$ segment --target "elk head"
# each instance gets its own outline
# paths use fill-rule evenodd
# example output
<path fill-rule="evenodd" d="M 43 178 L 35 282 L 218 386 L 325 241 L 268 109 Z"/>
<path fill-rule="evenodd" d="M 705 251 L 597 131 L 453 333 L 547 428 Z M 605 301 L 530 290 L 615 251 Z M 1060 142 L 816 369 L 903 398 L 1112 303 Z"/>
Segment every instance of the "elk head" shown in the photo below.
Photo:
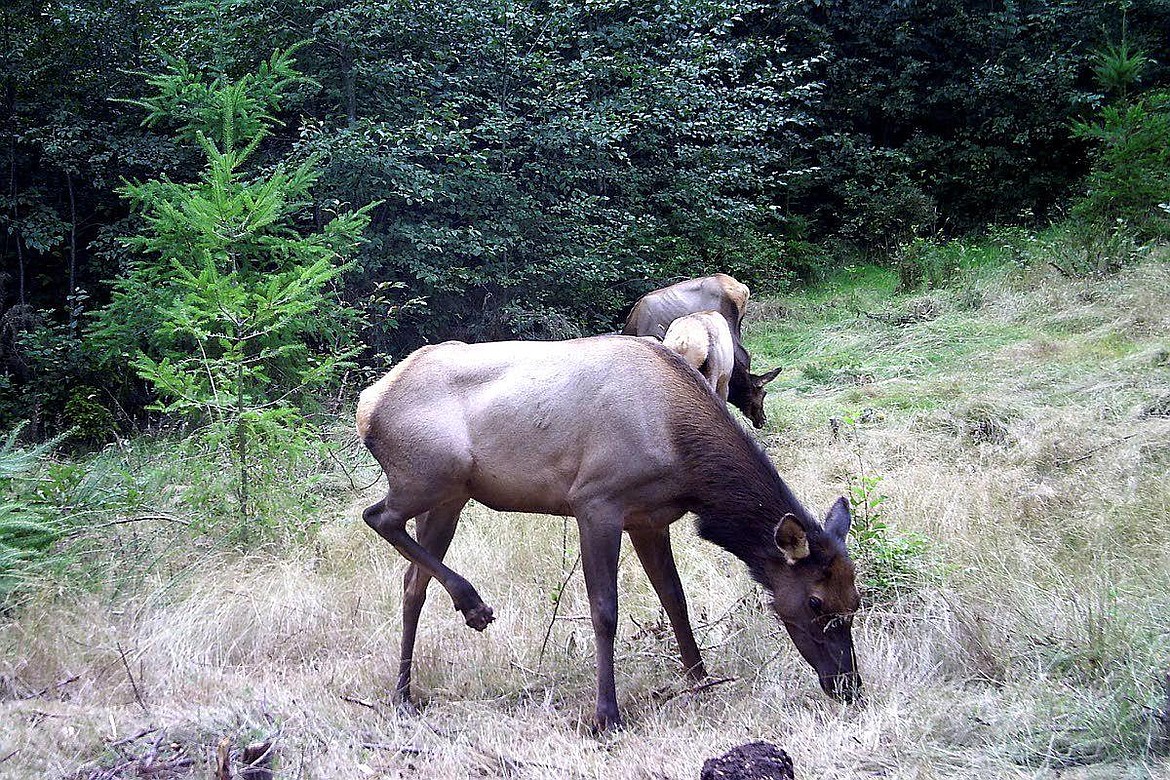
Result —
<path fill-rule="evenodd" d="M 765 385 L 775 379 L 782 369 L 778 367 L 761 375 L 748 373 L 748 384 L 745 402 L 743 409 L 745 414 L 757 429 L 763 428 L 766 421 L 766 417 L 764 409 L 764 401 L 766 394 Z"/>
<path fill-rule="evenodd" d="M 767 576 L 772 596 L 772 607 L 803 657 L 817 672 L 821 687 L 829 695 L 848 702 L 858 697 L 861 691 L 861 678 L 857 671 L 851 630 L 853 616 L 860 604 L 855 578 L 855 567 L 846 550 L 845 541 L 851 521 L 848 505 L 844 498 L 839 498 L 827 514 L 823 526 L 807 527 L 792 514 L 784 515 L 775 528 L 775 541 L 779 554 L 771 563 Z"/>

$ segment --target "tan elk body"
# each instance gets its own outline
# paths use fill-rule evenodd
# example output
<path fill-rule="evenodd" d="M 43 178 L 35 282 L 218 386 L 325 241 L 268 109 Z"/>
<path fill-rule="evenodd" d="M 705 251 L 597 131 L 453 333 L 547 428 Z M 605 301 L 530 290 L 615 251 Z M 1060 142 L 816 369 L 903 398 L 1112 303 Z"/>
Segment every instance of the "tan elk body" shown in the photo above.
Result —
<path fill-rule="evenodd" d="M 604 729 L 619 723 L 613 668 L 614 637 L 617 625 L 617 573 L 621 534 L 626 531 L 673 626 L 685 669 L 698 679 L 705 675 L 670 546 L 669 526 L 689 510 L 697 514 L 700 534 L 741 558 L 772 597 L 773 608 L 828 693 L 850 698 L 861 686 L 854 664 L 850 622 L 858 603 L 853 566 L 843 544 L 850 523 L 847 505 L 839 499 L 822 526 L 799 504 L 763 453 L 700 380 L 675 354 L 646 339 L 606 336 L 562 342 L 447 343 L 420 348 L 360 395 L 357 416 L 358 434 L 387 474 L 388 496 L 364 511 L 366 522 L 411 562 L 405 578 L 402 641 L 397 696 L 409 702 L 412 659 L 419 616 L 432 575 L 444 586 L 470 626 L 482 631 L 494 617 L 471 583 L 442 563 L 464 505 L 472 498 L 496 510 L 575 516 L 580 534 L 583 567 L 596 640 L 598 726 Z M 415 518 L 417 541 L 406 530 L 410 518 Z"/>
<path fill-rule="evenodd" d="M 730 328 L 722 315 L 716 311 L 703 311 L 681 317 L 671 323 L 662 341 L 664 346 L 680 355 L 684 361 L 697 370 L 704 378 L 718 397 L 726 403 L 728 396 L 728 387 L 734 364 L 734 343 Z"/>

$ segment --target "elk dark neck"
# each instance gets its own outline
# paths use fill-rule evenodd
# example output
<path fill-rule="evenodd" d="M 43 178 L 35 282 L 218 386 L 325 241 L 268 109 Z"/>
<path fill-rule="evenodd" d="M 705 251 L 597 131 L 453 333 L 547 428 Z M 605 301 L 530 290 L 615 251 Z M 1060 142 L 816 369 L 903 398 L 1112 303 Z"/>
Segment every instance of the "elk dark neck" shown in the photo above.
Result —
<path fill-rule="evenodd" d="M 793 513 L 811 534 L 817 525 L 780 477 L 762 449 L 741 430 L 735 430 L 736 436 L 704 437 L 706 441 L 683 442 L 683 451 L 691 481 L 691 509 L 698 517 L 697 528 L 701 537 L 727 550 L 745 562 L 754 578 L 762 582 L 766 561 L 778 558 L 774 535 L 776 524 L 787 513 Z"/>

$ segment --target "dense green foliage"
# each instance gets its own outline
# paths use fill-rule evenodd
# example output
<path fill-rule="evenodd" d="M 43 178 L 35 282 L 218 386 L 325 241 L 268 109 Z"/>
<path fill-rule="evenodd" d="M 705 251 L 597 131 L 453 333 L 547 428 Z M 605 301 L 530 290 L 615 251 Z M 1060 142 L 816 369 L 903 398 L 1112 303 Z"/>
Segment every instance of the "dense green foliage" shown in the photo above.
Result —
<path fill-rule="evenodd" d="M 493 338 L 512 334 L 561 337 L 609 327 L 636 288 L 627 285 L 645 277 L 692 273 L 716 263 L 743 241 L 778 226 L 768 206 L 774 199 L 776 175 L 785 173 L 809 76 L 770 44 L 743 27 L 738 4 L 724 0 L 646 5 L 619 3 L 534 5 L 439 3 L 418 8 L 385 3 L 383 17 L 350 5 L 316 24 L 314 52 L 343 51 L 340 80 L 323 78 L 326 90 L 336 89 L 344 115 L 305 123 L 301 144 L 329 159 L 324 192 L 343 202 L 381 201 L 356 288 L 372 291 L 388 281 L 403 283 L 415 305 L 394 310 L 393 324 L 416 338 Z M 371 343 L 384 345 L 386 333 L 373 333 Z"/>
<path fill-rule="evenodd" d="M 310 348 L 360 349 L 359 361 L 374 366 L 424 341 L 446 338 L 559 337 L 610 329 L 638 293 L 676 277 L 728 270 L 759 291 L 776 290 L 864 255 L 913 267 L 937 235 L 980 231 L 992 223 L 1045 224 L 1076 208 L 1077 219 L 1135 231 L 1139 240 L 1165 235 L 1165 65 L 1156 54 L 1170 33 L 1170 13 L 1162 0 L 1132 0 L 1121 5 L 1041 0 L 1006 5 L 943 0 L 918 3 L 800 0 L 776 4 L 683 0 L 649 6 L 617 0 L 589 3 L 458 2 L 197 0 L 148 5 L 132 0 L 83 0 L 62 6 L 15 0 L 0 15 L 3 83 L 0 305 L 0 421 L 30 420 L 33 436 L 75 427 L 74 446 L 97 443 L 145 418 L 157 391 L 125 369 L 138 348 L 160 362 L 177 332 L 160 328 L 165 309 L 179 305 L 180 278 L 150 278 L 148 267 L 170 275 L 169 236 L 149 245 L 123 239 L 151 231 L 149 199 L 212 183 L 209 154 L 194 128 L 215 121 L 214 86 L 234 85 L 240 139 L 262 126 L 268 135 L 234 175 L 241 188 L 313 170 L 286 216 L 302 238 L 350 211 L 370 206 L 370 221 L 350 272 L 328 281 L 337 306 L 358 311 L 361 320 L 333 317 L 327 308 L 297 337 Z M 296 68 L 307 77 L 280 84 L 248 77 L 277 50 L 297 45 Z M 124 182 L 162 182 L 147 199 L 119 194 Z M 153 112 L 145 124 L 135 102 Z"/>
<path fill-rule="evenodd" d="M 1058 216 L 1087 168 L 1084 144 L 1070 137 L 1070 123 L 1092 109 L 1101 96 L 1093 73 L 1099 51 L 1122 36 L 1123 13 L 1121 5 L 1083 2 L 990 3 L 952 0 L 900 3 L 866 1 L 808 2 L 788 6 L 771 21 L 797 45 L 828 53 L 819 75 L 823 99 L 816 111 L 821 131 L 809 150 L 822 172 L 809 180 L 796 208 L 810 216 L 820 232 L 839 235 L 865 248 L 886 249 L 921 233 L 977 230 L 988 223 L 1034 219 L 1046 221 Z M 1162 2 L 1128 2 L 1128 33 L 1131 49 L 1156 51 L 1170 34 L 1170 16 Z M 1154 67 L 1149 72 L 1150 81 L 1165 79 L 1165 69 Z"/>

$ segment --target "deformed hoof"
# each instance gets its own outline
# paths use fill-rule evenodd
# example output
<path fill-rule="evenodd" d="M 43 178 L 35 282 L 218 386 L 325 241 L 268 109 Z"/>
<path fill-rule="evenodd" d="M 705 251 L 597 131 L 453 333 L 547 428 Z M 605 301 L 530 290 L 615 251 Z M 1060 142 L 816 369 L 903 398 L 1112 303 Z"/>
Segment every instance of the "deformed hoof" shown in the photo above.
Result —
<path fill-rule="evenodd" d="M 476 607 L 464 612 L 466 623 L 469 627 L 481 632 L 485 630 L 490 623 L 494 620 L 494 613 L 492 609 L 486 605 L 481 604 Z"/>

